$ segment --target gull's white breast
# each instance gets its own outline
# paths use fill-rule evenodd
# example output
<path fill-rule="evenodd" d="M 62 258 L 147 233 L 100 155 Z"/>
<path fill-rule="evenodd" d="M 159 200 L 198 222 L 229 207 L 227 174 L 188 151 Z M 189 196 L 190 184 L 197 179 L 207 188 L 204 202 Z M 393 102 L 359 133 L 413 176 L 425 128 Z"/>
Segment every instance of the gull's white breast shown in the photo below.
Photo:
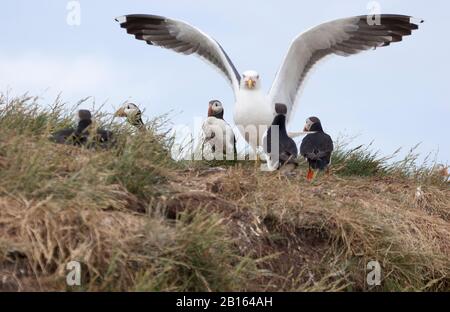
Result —
<path fill-rule="evenodd" d="M 262 138 L 268 126 L 270 126 L 274 117 L 274 110 L 267 95 L 259 90 L 244 90 L 239 91 L 236 97 L 236 103 L 234 109 L 234 121 L 241 134 L 254 149 L 258 146 L 262 144 Z M 253 128 L 257 133 L 256 137 L 260 140 L 259 143 L 254 139 L 249 139 L 248 133 Z"/>

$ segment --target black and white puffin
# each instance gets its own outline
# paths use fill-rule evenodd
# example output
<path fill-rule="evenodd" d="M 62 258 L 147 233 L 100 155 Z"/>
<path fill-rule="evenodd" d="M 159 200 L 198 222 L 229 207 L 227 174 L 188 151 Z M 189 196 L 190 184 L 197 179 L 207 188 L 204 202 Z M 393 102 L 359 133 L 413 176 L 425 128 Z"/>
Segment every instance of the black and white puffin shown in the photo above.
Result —
<path fill-rule="evenodd" d="M 138 106 L 136 104 L 132 103 L 127 103 L 120 108 L 116 111 L 114 116 L 117 117 L 122 117 L 126 118 L 127 122 L 138 129 L 140 131 L 145 131 L 146 129 L 145 125 L 142 119 L 142 113 Z"/>
<path fill-rule="evenodd" d="M 263 139 L 263 149 L 267 156 L 267 163 L 268 169 L 272 171 L 288 165 L 295 168 L 297 165 L 298 150 L 295 141 L 287 134 L 286 125 L 287 105 L 278 103 L 275 106 L 276 115 L 273 120 L 271 127 L 269 127 Z M 272 132 L 277 130 L 273 127 L 278 127 L 278 132 L 279 136 L 272 138 Z M 278 139 L 278 152 L 272 147 L 276 146 L 272 139 Z"/>
<path fill-rule="evenodd" d="M 300 147 L 300 154 L 307 159 L 309 166 L 307 176 L 307 180 L 310 181 L 314 178 L 314 170 L 326 170 L 331 161 L 331 156 L 333 149 L 333 142 L 330 136 L 324 132 L 319 118 L 315 117 L 309 117 L 306 121 L 304 129 L 305 132 L 315 132 L 307 135 L 303 140 Z"/>
<path fill-rule="evenodd" d="M 203 157 L 209 158 L 212 156 L 217 160 L 222 160 L 225 154 L 227 160 L 233 160 L 236 156 L 236 140 L 234 132 L 230 125 L 224 120 L 224 109 L 222 103 L 218 100 L 211 100 L 208 104 L 208 116 L 202 126 L 202 142 Z"/>
<path fill-rule="evenodd" d="M 110 131 L 102 129 L 96 129 L 93 137 L 89 131 L 93 123 L 92 119 L 92 115 L 90 111 L 82 109 L 78 111 L 77 115 L 78 119 L 78 124 L 76 128 L 68 128 L 60 130 L 52 134 L 49 139 L 54 142 L 59 144 L 63 144 L 79 146 L 85 146 L 90 148 L 99 147 L 105 148 L 114 143 L 113 137 L 113 133 Z"/>

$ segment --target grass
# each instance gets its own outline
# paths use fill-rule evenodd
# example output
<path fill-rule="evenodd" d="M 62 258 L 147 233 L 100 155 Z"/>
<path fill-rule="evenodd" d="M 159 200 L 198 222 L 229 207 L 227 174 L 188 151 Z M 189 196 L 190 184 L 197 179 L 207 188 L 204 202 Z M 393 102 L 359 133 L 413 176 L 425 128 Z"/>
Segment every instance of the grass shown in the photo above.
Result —
<path fill-rule="evenodd" d="M 134 130 L 96 111 L 96 123 L 113 130 L 117 140 L 116 146 L 107 150 L 95 150 L 52 144 L 46 137 L 55 130 L 74 125 L 73 113 L 79 105 L 87 105 L 86 98 L 68 111 L 60 100 L 45 108 L 37 98 L 25 96 L 16 98 L 0 96 L 0 290 L 130 291 L 408 291 L 450 291 L 450 192 L 447 181 L 433 169 L 433 164 L 419 164 L 413 148 L 404 160 L 396 162 L 371 150 L 371 146 L 352 148 L 349 142 L 336 142 L 331 176 L 320 175 L 311 183 L 304 181 L 307 165 L 302 161 L 295 177 L 287 178 L 277 173 L 260 172 L 251 162 L 241 161 L 223 164 L 224 170 L 211 170 L 212 162 L 173 161 L 169 155 L 173 142 L 164 125 L 165 115 L 147 122 L 149 132 L 136 134 Z M 66 286 L 67 263 L 74 260 L 82 262 L 82 285 L 77 287 Z M 366 284 L 367 262 L 377 260 L 383 269 L 381 286 L 370 286 Z"/>

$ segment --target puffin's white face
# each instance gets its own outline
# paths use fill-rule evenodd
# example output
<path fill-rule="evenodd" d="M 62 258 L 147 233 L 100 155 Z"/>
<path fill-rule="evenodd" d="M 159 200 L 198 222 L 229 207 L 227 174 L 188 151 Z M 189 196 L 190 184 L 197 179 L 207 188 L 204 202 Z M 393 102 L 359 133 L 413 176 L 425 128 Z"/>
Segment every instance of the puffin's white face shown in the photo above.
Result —
<path fill-rule="evenodd" d="M 306 124 L 305 122 L 304 130 L 302 131 L 306 132 L 310 131 L 311 127 L 316 123 L 321 121 L 316 117 L 308 117 L 310 118 L 306 119 Z"/>
<path fill-rule="evenodd" d="M 309 131 L 313 123 L 312 122 L 309 118 L 307 119 L 306 120 L 305 125 L 303 131 L 305 132 Z"/>
<path fill-rule="evenodd" d="M 137 115 L 141 113 L 140 109 L 134 104 L 132 103 L 128 103 L 121 107 L 115 114 L 115 116 L 120 117 L 132 117 Z"/>
<path fill-rule="evenodd" d="M 223 107 L 221 102 L 217 100 L 212 100 L 214 101 L 209 102 L 209 114 L 214 115 L 216 115 L 222 112 L 223 112 Z"/>
<path fill-rule="evenodd" d="M 245 71 L 243 74 L 243 76 L 241 82 L 241 87 L 242 87 L 249 90 L 255 89 L 259 89 L 260 85 L 260 77 L 258 73 L 255 71 L 251 70 L 249 71 Z"/>

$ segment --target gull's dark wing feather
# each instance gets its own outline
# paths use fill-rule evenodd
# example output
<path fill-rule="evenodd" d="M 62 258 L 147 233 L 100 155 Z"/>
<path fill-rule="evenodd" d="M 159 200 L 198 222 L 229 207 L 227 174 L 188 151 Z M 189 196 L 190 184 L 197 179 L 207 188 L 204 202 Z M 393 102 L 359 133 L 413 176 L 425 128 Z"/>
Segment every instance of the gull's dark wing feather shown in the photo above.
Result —
<path fill-rule="evenodd" d="M 136 39 L 145 41 L 150 45 L 158 46 L 164 48 L 186 55 L 197 55 L 216 68 L 228 79 L 236 95 L 239 88 L 240 80 L 240 75 L 233 64 L 231 60 L 218 42 L 200 30 L 185 22 L 156 15 L 127 15 L 115 19 L 120 23 L 121 27 L 126 29 L 128 33 L 134 35 Z"/>

